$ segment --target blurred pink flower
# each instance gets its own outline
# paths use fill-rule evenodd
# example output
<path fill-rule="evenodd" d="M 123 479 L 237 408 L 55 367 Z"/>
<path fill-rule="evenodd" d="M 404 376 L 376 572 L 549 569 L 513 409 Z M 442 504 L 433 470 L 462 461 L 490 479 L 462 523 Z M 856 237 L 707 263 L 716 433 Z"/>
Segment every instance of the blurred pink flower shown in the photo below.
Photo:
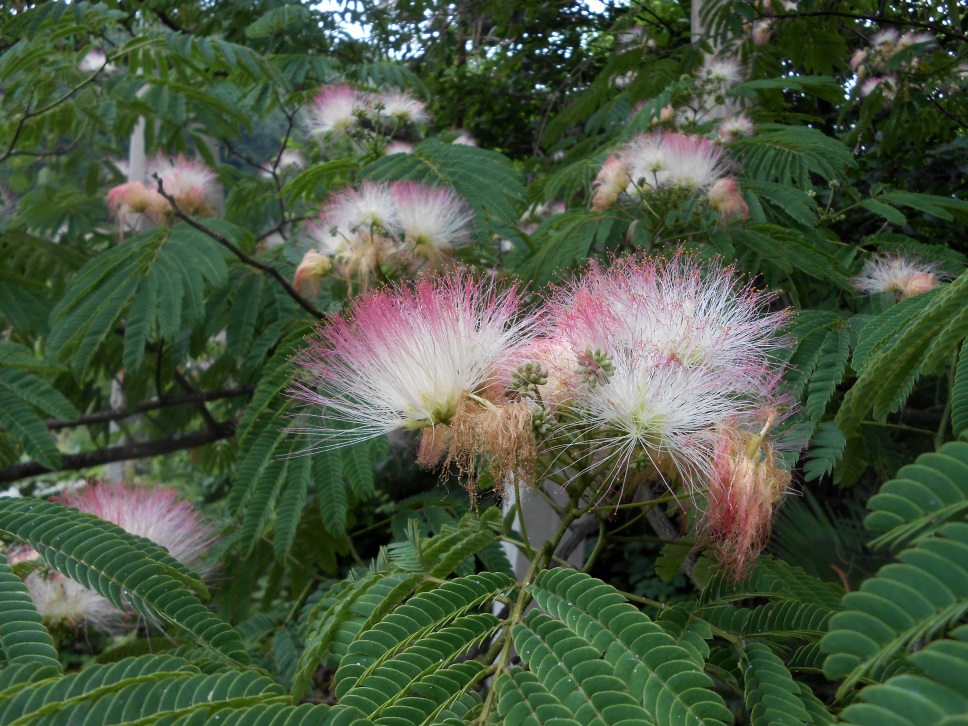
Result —
<path fill-rule="evenodd" d="M 940 283 L 942 275 L 938 265 L 898 255 L 874 256 L 866 261 L 860 275 L 852 279 L 853 286 L 861 291 L 869 294 L 890 292 L 895 294 L 898 299 L 903 299 L 929 291 L 937 287 Z"/>
<path fill-rule="evenodd" d="M 305 110 L 308 128 L 311 135 L 319 135 L 324 133 L 345 131 L 358 123 L 357 114 L 367 106 L 366 96 L 348 84 L 337 84 L 322 88 Z"/>
<path fill-rule="evenodd" d="M 129 533 L 146 538 L 168 550 L 172 557 L 188 568 L 204 573 L 208 570 L 203 556 L 215 541 L 215 530 L 192 504 L 178 499 L 180 495 L 176 490 L 160 487 L 147 487 L 130 484 L 114 485 L 101 482 L 56 498 L 60 503 L 114 523 Z M 34 571 L 25 580 L 29 592 L 43 618 L 49 623 L 64 623 L 72 628 L 83 622 L 107 632 L 121 632 L 125 627 L 130 614 L 120 610 L 104 597 L 60 573 L 46 567 Z M 40 554 L 29 548 L 20 548 L 10 560 L 15 561 L 37 560 Z"/>

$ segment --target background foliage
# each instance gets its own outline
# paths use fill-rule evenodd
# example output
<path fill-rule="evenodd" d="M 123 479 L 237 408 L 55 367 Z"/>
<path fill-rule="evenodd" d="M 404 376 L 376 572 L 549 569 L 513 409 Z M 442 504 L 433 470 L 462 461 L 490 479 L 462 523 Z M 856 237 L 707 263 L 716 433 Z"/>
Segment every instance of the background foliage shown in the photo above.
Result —
<path fill-rule="evenodd" d="M 122 638 L 45 627 L 23 584 L 30 569 L 0 554 L 0 723 L 200 723 L 217 713 L 220 723 L 911 724 L 957 723 L 968 711 L 968 408 L 966 246 L 968 155 L 968 17 L 958 3 L 732 2 L 702 6 L 703 38 L 692 41 L 689 5 L 661 0 L 589 8 L 580 2 L 345 2 L 337 10 L 293 1 L 5 3 L 0 18 L 0 479 L 12 488 L 0 502 L 0 535 L 7 544 L 28 543 L 46 563 L 144 618 L 136 633 Z M 413 467 L 414 441 L 402 437 L 296 457 L 308 443 L 291 433 L 291 358 L 317 323 L 341 308 L 353 292 L 335 276 L 305 298 L 288 284 L 307 246 L 300 224 L 346 184 L 407 179 L 451 185 L 473 209 L 474 242 L 461 260 L 540 289 L 588 259 L 643 249 L 659 254 L 680 244 L 706 257 L 720 255 L 795 309 L 785 386 L 795 406 L 785 424 L 797 490 L 779 512 L 770 547 L 741 582 L 724 575 L 689 534 L 685 513 L 660 507 L 670 529 L 657 533 L 636 508 L 595 507 L 573 492 L 552 545 L 536 543 L 528 576 L 516 580 L 501 542 L 522 542 L 487 485 L 473 503 L 457 482 Z M 742 57 L 749 78 L 727 92 L 756 122 L 753 136 L 726 144 L 749 209 L 749 221 L 722 226 L 709 210 L 683 204 L 647 224 L 627 207 L 591 211 L 591 182 L 608 155 L 653 124 L 663 106 L 695 102 L 693 74 L 705 51 L 724 47 Z M 125 477 L 175 484 L 221 524 L 213 590 L 159 547 L 45 498 L 77 477 L 98 478 L 104 465 L 125 461 Z M 104 197 L 118 183 L 140 118 L 147 151 L 201 156 L 224 184 L 223 214 L 120 235 Z M 406 88 L 425 100 L 434 120 L 425 128 L 396 128 L 389 134 L 415 143 L 412 153 L 387 155 L 379 132 L 319 142 L 306 133 L 304 110 L 321 86 L 339 82 L 370 89 Z M 902 252 L 940 263 L 951 282 L 905 301 L 858 294 L 849 280 L 877 252 Z M 898 89 L 863 96 L 849 61 L 880 30 L 929 32 L 934 40 L 889 61 Z M 583 571 L 559 567 L 568 524 L 592 521 Z M 282 151 L 296 149 L 308 163 L 296 173 L 281 164 Z M 750 42 L 751 23 L 769 21 L 768 44 Z M 106 54 L 100 66 L 80 65 L 95 47 Z M 478 147 L 450 143 L 464 130 Z"/>

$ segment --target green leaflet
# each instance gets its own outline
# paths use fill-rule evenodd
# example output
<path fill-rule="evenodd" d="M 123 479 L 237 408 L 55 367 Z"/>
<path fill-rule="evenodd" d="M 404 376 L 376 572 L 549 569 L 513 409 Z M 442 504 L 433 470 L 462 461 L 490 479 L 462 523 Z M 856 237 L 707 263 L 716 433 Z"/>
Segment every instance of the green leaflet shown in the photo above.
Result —
<path fill-rule="evenodd" d="M 27 587 L 12 571 L 5 555 L 0 554 L 0 667 L 6 667 L 12 664 L 35 664 L 55 667 L 59 672 L 61 668 L 51 637 L 42 623 L 42 620 L 28 593 Z"/>
<path fill-rule="evenodd" d="M 859 591 L 847 593 L 842 601 L 846 609 L 831 619 L 830 630 L 820 645 L 828 655 L 823 670 L 828 678 L 844 678 L 838 693 L 842 696 L 868 675 L 875 678 L 895 662 L 901 665 L 912 657 L 905 654 L 914 645 L 944 637 L 968 612 L 968 524 L 958 522 L 945 524 L 937 529 L 934 536 L 922 539 L 896 556 L 899 562 L 886 565 L 875 576 L 864 581 Z"/>
<path fill-rule="evenodd" d="M 228 273 L 222 249 L 210 238 L 185 224 L 170 229 L 162 227 L 132 237 L 113 249 L 92 259 L 74 276 L 64 296 L 52 312 L 49 346 L 55 358 L 68 362 L 75 373 L 81 374 L 89 367 L 97 350 L 113 331 L 125 312 L 129 312 L 132 326 L 125 330 L 125 362 L 133 367 L 140 365 L 152 325 L 156 323 L 160 335 L 169 341 L 175 338 L 185 326 L 198 322 L 204 314 L 203 290 L 209 285 L 218 287 L 226 282 Z"/>
<path fill-rule="evenodd" d="M 764 644 L 754 642 L 746 645 L 743 662 L 745 677 L 745 699 L 750 715 L 750 726 L 769 726 L 773 724 L 824 724 L 834 722 L 834 718 L 825 711 L 821 702 L 807 689 L 800 689 L 781 659 Z M 808 700 L 812 707 L 809 711 L 804 699 Z"/>
<path fill-rule="evenodd" d="M 902 467 L 895 478 L 883 484 L 877 493 L 867 503 L 871 512 L 864 521 L 869 531 L 884 533 L 870 542 L 873 547 L 888 547 L 895 550 L 933 535 L 938 528 L 947 522 L 964 518 L 968 508 L 968 443 L 953 442 L 945 445 L 939 451 L 921 455 L 914 464 Z"/>
<path fill-rule="evenodd" d="M 630 697 L 647 711 L 649 719 L 660 725 L 730 723 L 731 717 L 721 698 L 710 687 L 712 683 L 695 661 L 695 652 L 680 646 L 666 631 L 629 603 L 612 587 L 583 573 L 553 568 L 540 574 L 533 588 L 534 596 L 543 609 L 557 619 L 529 619 L 527 628 L 515 633 L 515 644 L 526 663 L 540 664 L 539 677 L 549 691 L 562 693 L 561 681 L 572 669 L 577 682 L 591 676 L 598 677 L 603 689 L 616 694 L 616 705 Z M 542 640 L 554 629 L 566 628 L 574 635 L 575 648 L 551 648 L 553 657 L 546 654 Z M 587 700 L 575 695 L 573 714 L 593 713 L 602 718 L 600 699 Z M 545 654 L 540 659 L 535 650 L 524 652 L 525 643 Z M 566 655 L 573 649 L 582 656 Z M 577 716 L 578 723 L 588 723 Z M 585 665 L 579 670 L 578 660 Z M 574 683 L 567 690 L 574 691 Z"/>
<path fill-rule="evenodd" d="M 226 706 L 242 706 L 285 701 L 281 688 L 266 677 L 253 671 L 232 671 L 207 676 L 181 658 L 164 655 L 130 658 L 108 665 L 93 664 L 79 672 L 30 684 L 0 698 L 0 719 L 4 724 L 20 726 L 39 722 L 60 723 L 117 723 L 156 722 L 160 718 L 202 713 L 209 717 Z"/>
<path fill-rule="evenodd" d="M 903 403 L 924 366 L 936 364 L 937 359 L 950 356 L 968 333 L 968 316 L 962 314 L 968 288 L 968 275 L 963 274 L 950 284 L 929 293 L 912 297 L 887 311 L 867 324 L 861 334 L 855 354 L 854 366 L 858 371 L 858 379 L 846 396 L 837 417 L 837 422 L 842 431 L 848 435 L 856 431 L 865 416 L 872 408 L 874 417 L 881 420 Z"/>

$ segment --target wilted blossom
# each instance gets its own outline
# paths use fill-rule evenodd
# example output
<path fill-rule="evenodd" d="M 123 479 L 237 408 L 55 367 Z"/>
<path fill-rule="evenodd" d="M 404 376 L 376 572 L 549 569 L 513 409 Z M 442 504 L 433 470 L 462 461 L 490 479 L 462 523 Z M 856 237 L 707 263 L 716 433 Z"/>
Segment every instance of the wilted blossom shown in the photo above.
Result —
<path fill-rule="evenodd" d="M 591 454 L 595 466 L 606 466 L 612 479 L 626 479 L 631 466 L 649 464 L 662 476 L 684 482 L 690 491 L 700 487 L 712 472 L 713 454 L 720 427 L 727 421 L 746 420 L 775 405 L 779 365 L 773 356 L 782 343 L 777 333 L 789 318 L 786 312 L 768 312 L 765 307 L 772 297 L 738 285 L 733 270 L 680 255 L 661 263 L 639 256 L 617 261 L 606 271 L 594 264 L 576 283 L 562 288 L 550 307 L 546 337 L 565 346 L 542 360 L 560 389 L 554 394 L 565 428 L 596 439 Z"/>
<path fill-rule="evenodd" d="M 596 177 L 593 186 L 595 193 L 592 199 L 591 206 L 593 210 L 599 213 L 614 206 L 620 194 L 625 192 L 631 181 L 626 164 L 621 157 L 614 155 L 608 158 Z"/>
<path fill-rule="evenodd" d="M 740 218 L 745 221 L 748 217 L 749 209 L 740 191 L 738 181 L 732 177 L 727 177 L 716 182 L 708 193 L 708 200 L 711 208 L 718 212 L 723 223 L 735 218 Z"/>
<path fill-rule="evenodd" d="M 713 453 L 713 461 L 705 507 L 701 521 L 702 532 L 711 542 L 721 562 L 739 579 L 760 552 L 767 541 L 776 507 L 791 485 L 791 475 L 778 461 L 775 450 L 765 437 L 771 421 L 770 417 L 760 433 L 754 433 L 732 422 L 725 424 L 718 433 Z"/>
<path fill-rule="evenodd" d="M 307 251 L 294 273 L 293 288 L 302 295 L 314 298 L 319 294 L 320 283 L 331 271 L 333 264 L 331 257 L 314 250 Z"/>
<path fill-rule="evenodd" d="M 327 322 L 296 360 L 300 376 L 290 394 L 316 412 L 320 425 L 301 428 L 315 439 L 309 449 L 329 449 L 371 439 L 397 429 L 424 430 L 420 463 L 431 466 L 444 457 L 471 471 L 475 455 L 483 454 L 512 469 L 516 460 L 533 447 L 529 409 L 524 404 L 507 402 L 496 382 L 502 379 L 531 335 L 534 319 L 522 314 L 523 296 L 513 288 L 502 292 L 492 283 L 482 282 L 462 273 L 435 280 L 428 279 L 375 291 L 358 298 L 348 312 Z"/>
<path fill-rule="evenodd" d="M 174 489 L 123 484 L 119 485 L 100 483 L 57 498 L 60 503 L 116 524 L 129 533 L 146 538 L 165 549 L 184 566 L 195 571 L 204 570 L 204 555 L 214 542 L 214 529 L 193 505 L 180 499 L 179 493 Z M 50 623 L 62 623 L 72 627 L 84 622 L 107 632 L 120 631 L 125 627 L 129 614 L 117 608 L 104 597 L 56 571 L 41 567 L 25 579 L 29 592 L 43 618 Z M 11 558 L 11 563 L 39 559 L 38 553 L 30 548 L 20 548 Z"/>
<path fill-rule="evenodd" d="M 874 256 L 866 261 L 860 275 L 851 279 L 855 288 L 868 294 L 883 293 L 893 293 L 900 300 L 932 290 L 940 284 L 941 276 L 939 265 L 899 255 Z"/>

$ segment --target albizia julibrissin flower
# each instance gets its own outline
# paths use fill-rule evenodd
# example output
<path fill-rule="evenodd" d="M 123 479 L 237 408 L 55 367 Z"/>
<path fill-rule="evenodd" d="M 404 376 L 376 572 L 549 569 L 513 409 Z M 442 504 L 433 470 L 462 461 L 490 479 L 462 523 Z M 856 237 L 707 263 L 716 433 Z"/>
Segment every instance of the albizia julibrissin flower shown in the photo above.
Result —
<path fill-rule="evenodd" d="M 594 438 L 588 457 L 598 466 L 608 464 L 612 478 L 624 477 L 633 461 L 649 461 L 664 477 L 673 475 L 695 490 L 712 471 L 712 455 L 718 428 L 724 421 L 742 419 L 777 405 L 776 388 L 782 366 L 775 353 L 785 344 L 778 332 L 790 318 L 785 311 L 770 312 L 767 308 L 773 296 L 739 284 L 733 269 L 681 255 L 663 262 L 637 256 L 616 261 L 607 271 L 594 264 L 575 284 L 560 288 L 548 314 L 547 338 L 566 342 L 567 354 L 558 354 L 566 370 L 553 370 L 552 378 L 570 387 L 570 401 L 556 391 L 564 429 Z M 541 362 L 551 371 L 559 365 L 551 360 Z"/>
<path fill-rule="evenodd" d="M 939 285 L 942 277 L 939 265 L 899 255 L 874 256 L 866 261 L 860 275 L 851 279 L 856 289 L 869 294 L 890 292 L 894 293 L 899 300 L 930 291 Z"/>
<path fill-rule="evenodd" d="M 78 491 L 56 498 L 60 503 L 116 524 L 129 533 L 144 537 L 163 547 L 184 566 L 197 571 L 204 568 L 203 554 L 215 542 L 214 529 L 191 503 L 180 500 L 177 490 L 160 487 L 100 483 L 88 486 Z M 104 597 L 56 571 L 44 568 L 33 571 L 25 580 L 29 592 L 42 616 L 49 623 L 62 623 L 72 627 L 84 622 L 109 633 L 123 630 L 130 615 L 116 607 Z M 30 548 L 21 548 L 11 558 L 12 562 L 38 559 L 38 553 Z"/>
<path fill-rule="evenodd" d="M 424 430 L 427 451 L 434 450 L 434 456 L 424 455 L 422 463 L 431 464 L 444 456 L 469 469 L 476 453 L 513 460 L 530 447 L 530 418 L 525 404 L 507 402 L 496 383 L 507 376 L 509 368 L 532 334 L 534 319 L 522 313 L 522 295 L 514 288 L 501 292 L 494 284 L 456 273 L 440 279 L 428 279 L 371 292 L 357 299 L 347 313 L 329 320 L 296 358 L 299 374 L 290 395 L 319 413 L 306 415 L 319 419 L 319 424 L 294 429 L 313 438 L 307 450 L 323 450 L 361 442 L 399 429 Z"/>
<path fill-rule="evenodd" d="M 171 158 L 160 155 L 149 161 L 146 176 L 148 182 L 128 181 L 109 190 L 107 200 L 109 211 L 123 222 L 127 215 L 142 213 L 158 225 L 172 220 L 173 207 L 158 191 L 159 179 L 166 194 L 172 197 L 182 212 L 194 216 L 210 216 L 214 214 L 214 208 L 210 200 L 215 190 L 217 174 L 200 162 L 181 155 Z"/>
<path fill-rule="evenodd" d="M 612 206 L 619 197 L 619 184 L 626 183 L 621 191 L 631 199 L 645 199 L 665 190 L 706 191 L 724 176 L 728 168 L 722 149 L 719 145 L 704 137 L 674 132 L 657 132 L 641 135 L 632 140 L 619 154 L 608 159 L 596 179 L 596 194 L 592 201 L 593 210 L 600 212 Z"/>
<path fill-rule="evenodd" d="M 713 461 L 705 507 L 701 521 L 702 533 L 712 544 L 720 560 L 738 580 L 763 548 L 770 533 L 774 512 L 781 499 L 790 487 L 791 475 L 778 461 L 775 450 L 765 438 L 772 420 L 768 419 L 763 429 L 755 434 L 732 422 L 724 426 L 718 434 L 713 453 Z"/>

